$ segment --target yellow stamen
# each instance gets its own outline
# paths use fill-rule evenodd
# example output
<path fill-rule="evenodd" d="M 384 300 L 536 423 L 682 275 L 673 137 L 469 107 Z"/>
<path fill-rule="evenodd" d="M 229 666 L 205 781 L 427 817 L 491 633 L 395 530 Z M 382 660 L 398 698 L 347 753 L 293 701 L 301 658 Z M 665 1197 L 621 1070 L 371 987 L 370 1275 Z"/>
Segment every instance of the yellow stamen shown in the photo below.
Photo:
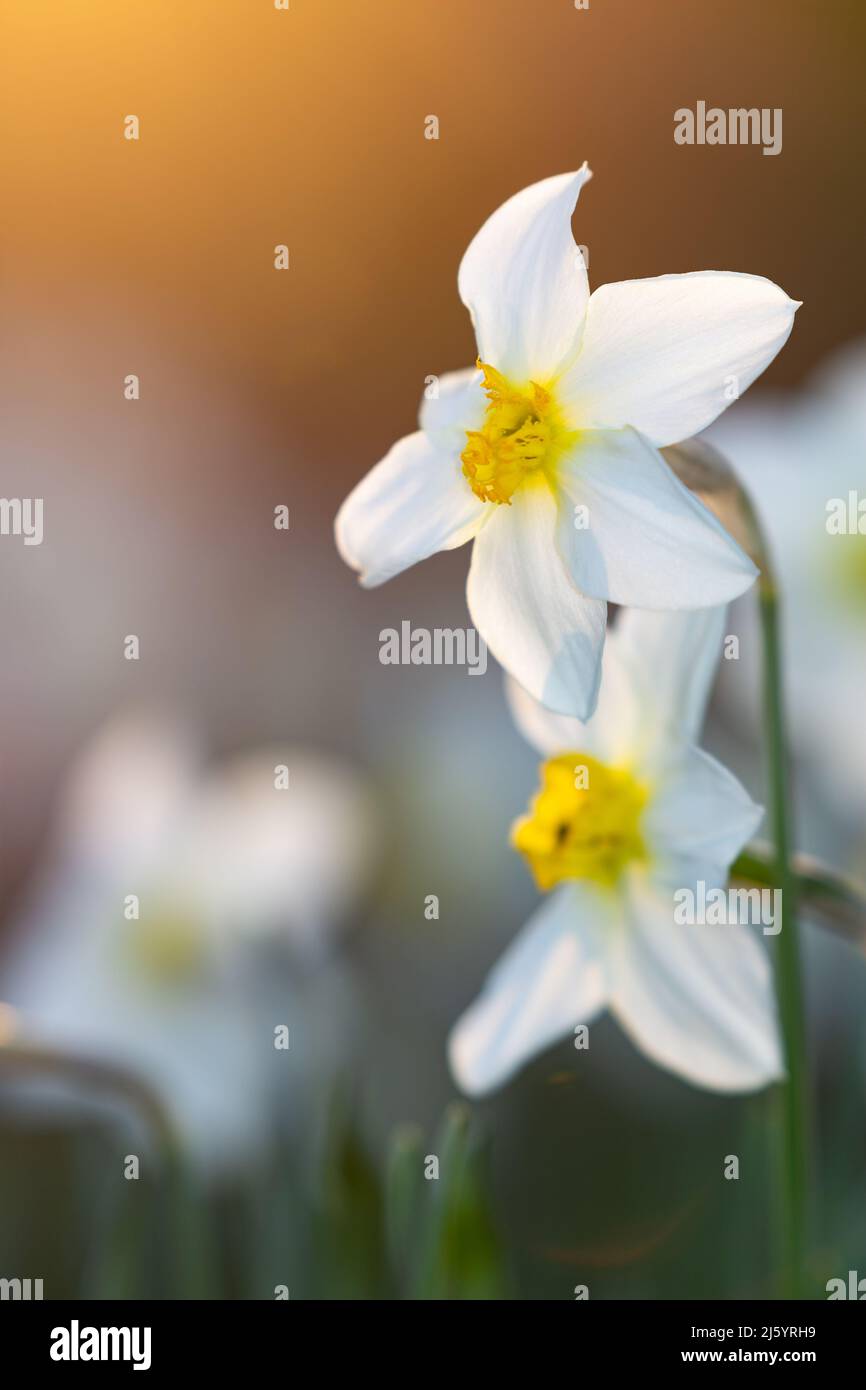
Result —
<path fill-rule="evenodd" d="M 608 887 L 616 883 L 627 864 L 648 856 L 639 825 L 649 792 L 628 769 L 610 766 L 579 752 L 562 754 L 541 764 L 541 786 L 530 805 L 529 814 L 515 822 L 511 834 L 511 845 L 524 855 L 540 889 L 544 892 L 567 879 L 587 879 Z"/>
<path fill-rule="evenodd" d="M 147 915 L 147 919 L 132 922 L 125 939 L 128 952 L 128 963 L 136 973 L 145 975 L 164 984 L 185 982 L 200 972 L 205 961 L 205 930 L 195 911 L 169 900 L 156 905 Z"/>
<path fill-rule="evenodd" d="M 478 431 L 467 431 L 467 444 L 461 456 L 464 475 L 480 500 L 509 504 L 514 493 L 527 477 L 550 464 L 563 443 L 564 432 L 550 390 L 530 381 L 525 388 L 517 388 L 493 367 L 478 360 L 477 365 L 484 373 L 483 389 L 488 400 L 483 428 Z"/>
<path fill-rule="evenodd" d="M 858 533 L 843 533 L 833 536 L 833 547 L 832 564 L 824 564 L 824 572 L 822 576 L 849 614 L 861 616 L 866 608 L 866 535 Z"/>

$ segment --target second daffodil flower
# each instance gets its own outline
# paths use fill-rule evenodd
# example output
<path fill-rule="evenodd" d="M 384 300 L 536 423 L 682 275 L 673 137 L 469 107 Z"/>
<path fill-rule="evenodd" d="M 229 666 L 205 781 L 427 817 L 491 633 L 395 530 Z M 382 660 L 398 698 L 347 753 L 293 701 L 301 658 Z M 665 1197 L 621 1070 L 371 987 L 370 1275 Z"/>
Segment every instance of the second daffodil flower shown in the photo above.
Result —
<path fill-rule="evenodd" d="M 458 290 L 473 319 L 478 349 L 477 367 L 442 377 L 436 398 L 422 402 L 419 431 L 398 441 L 344 502 L 336 521 L 337 547 L 367 586 L 380 584 L 432 553 L 475 541 L 466 595 L 473 622 L 498 660 L 532 694 L 554 710 L 587 719 L 596 704 L 608 601 L 653 609 L 699 608 L 724 603 L 745 590 L 755 578 L 755 567 L 706 508 L 675 478 L 657 450 L 703 430 L 769 364 L 790 333 L 797 304 L 770 280 L 742 274 L 702 272 L 609 284 L 590 295 L 585 265 L 572 237 L 571 216 L 590 169 L 581 170 L 547 179 L 519 192 L 494 212 L 470 244 L 459 269 Z"/>
<path fill-rule="evenodd" d="M 677 890 L 726 888 L 730 864 L 759 824 L 763 813 L 729 771 L 695 745 L 722 642 L 724 608 L 694 615 L 625 611 L 607 644 L 600 709 L 589 724 L 552 714 L 510 681 L 509 695 L 520 730 L 546 759 L 541 768 L 541 785 L 527 816 L 516 823 L 511 836 L 548 899 L 515 940 L 449 1038 L 450 1063 L 457 1082 L 469 1094 L 483 1094 L 504 1082 L 529 1059 L 609 1008 L 632 1041 L 654 1062 L 699 1086 L 722 1092 L 752 1091 L 778 1078 L 783 1071 L 770 964 L 754 928 L 742 922 L 681 924 L 675 912 Z"/>

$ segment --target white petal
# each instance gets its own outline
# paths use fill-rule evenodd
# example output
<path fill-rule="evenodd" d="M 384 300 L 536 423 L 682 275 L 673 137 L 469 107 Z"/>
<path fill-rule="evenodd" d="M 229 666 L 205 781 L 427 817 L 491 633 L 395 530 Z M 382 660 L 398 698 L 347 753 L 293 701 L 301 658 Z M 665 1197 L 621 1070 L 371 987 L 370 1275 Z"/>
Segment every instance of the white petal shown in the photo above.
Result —
<path fill-rule="evenodd" d="M 56 840 L 63 859 L 79 859 L 86 867 L 85 878 L 120 877 L 121 881 L 132 882 L 153 876 L 154 867 L 171 849 L 186 818 L 197 787 L 201 749 L 192 729 L 173 719 L 143 712 L 120 715 L 104 725 L 77 760 L 61 803 Z"/>
<path fill-rule="evenodd" d="M 780 1078 L 783 1071 L 770 963 L 753 930 L 743 925 L 679 925 L 675 923 L 673 894 L 653 887 L 645 880 L 631 893 L 629 924 L 614 936 L 611 951 L 611 1009 L 633 1042 L 654 1062 L 701 1087 L 722 1092 L 750 1092 Z"/>
<path fill-rule="evenodd" d="M 398 441 L 382 461 L 367 474 L 342 504 L 335 523 L 336 544 L 344 561 L 360 573 L 361 582 L 368 588 L 382 583 L 418 561 L 442 549 L 453 548 L 470 539 L 484 519 L 482 502 L 474 495 L 460 468 L 459 455 L 440 452 L 425 433 L 419 431 Z"/>
<path fill-rule="evenodd" d="M 607 681 L 608 669 L 616 667 L 620 684 L 631 683 L 643 726 L 657 736 L 662 728 L 682 743 L 697 743 L 703 724 L 707 703 L 721 655 L 727 621 L 727 606 L 722 605 L 693 611 L 666 612 L 630 608 L 622 610 L 608 635 L 603 666 L 603 680 Z"/>
<path fill-rule="evenodd" d="M 697 742 L 703 723 L 706 705 L 721 654 L 727 609 L 723 606 L 689 612 L 662 612 L 633 608 L 620 610 L 606 638 L 602 661 L 601 694 L 594 716 L 586 722 L 550 711 L 510 676 L 505 680 L 506 696 L 517 727 L 532 747 L 544 757 L 578 749 L 608 762 L 630 764 L 649 773 L 670 747 Z"/>
<path fill-rule="evenodd" d="M 284 934 L 299 957 L 312 961 L 325 952 L 337 926 L 348 919 L 375 861 L 379 839 L 379 808 L 361 777 L 338 759 L 286 745 L 239 756 L 217 770 L 202 785 L 195 805 L 166 868 L 179 901 L 191 901 L 210 930 L 229 942 L 234 937 Z M 289 768 L 290 791 L 274 790 L 274 767 L 283 763 Z"/>
<path fill-rule="evenodd" d="M 419 414 L 419 426 L 440 450 L 460 455 L 465 447 L 467 430 L 479 430 L 483 423 L 487 402 L 482 387 L 483 373 L 475 367 L 443 374 L 434 385 L 437 393 L 434 397 L 423 396 Z"/>
<path fill-rule="evenodd" d="M 468 1094 L 483 1094 L 504 1082 L 523 1064 L 581 1023 L 589 1023 L 605 1003 L 605 983 L 600 935 L 611 928 L 612 896 L 574 883 L 555 890 L 528 922 L 489 976 L 479 997 L 457 1022 L 450 1035 L 448 1047 L 451 1068 L 458 1085 Z"/>
<path fill-rule="evenodd" d="M 670 866 L 665 872 L 668 879 L 678 877 L 680 861 L 698 859 L 713 864 L 723 874 L 760 825 L 764 812 L 735 777 L 709 754 L 696 748 L 684 748 L 655 770 L 653 796 L 644 813 L 643 828 L 653 851 Z"/>
<path fill-rule="evenodd" d="M 542 482 L 522 486 L 514 495 L 511 505 L 495 505 L 495 512 L 476 538 L 467 586 L 467 600 L 473 622 L 497 660 L 537 698 L 554 710 L 587 719 L 596 706 L 607 606 L 580 593 L 571 582 L 554 544 L 556 504 L 550 489 Z"/>
<path fill-rule="evenodd" d="M 568 402 L 575 424 L 587 428 L 617 429 L 630 424 L 659 446 L 677 443 L 705 428 L 766 368 L 787 340 L 798 304 L 772 282 L 761 277 L 725 272 L 700 272 L 607 284 L 595 291 L 589 300 L 580 355 L 560 386 L 561 398 Z"/>
<path fill-rule="evenodd" d="M 543 383 L 578 346 L 589 294 L 586 270 L 571 233 L 571 219 L 581 187 L 592 175 L 585 164 L 579 171 L 549 178 L 522 190 L 497 209 L 481 228 L 466 251 L 458 275 L 459 294 L 472 315 L 480 358 L 519 383 L 532 379 Z"/>
<path fill-rule="evenodd" d="M 625 605 L 663 609 L 703 608 L 724 603 L 747 590 L 758 573 L 754 565 L 716 518 L 676 477 L 656 449 L 632 430 L 587 432 L 559 467 L 557 475 L 560 502 L 556 542 L 575 582 L 584 593 Z M 588 526 L 577 528 L 575 506 L 588 508 Z"/>
<path fill-rule="evenodd" d="M 546 758 L 566 751 L 579 750 L 595 755 L 600 755 L 593 737 L 597 716 L 587 722 L 552 711 L 536 699 L 510 675 L 505 676 L 505 692 L 510 711 L 518 729 L 525 739 L 541 756 Z M 602 657 L 602 674 L 606 668 L 606 661 Z M 607 701 L 607 688 L 605 684 L 603 700 Z"/>

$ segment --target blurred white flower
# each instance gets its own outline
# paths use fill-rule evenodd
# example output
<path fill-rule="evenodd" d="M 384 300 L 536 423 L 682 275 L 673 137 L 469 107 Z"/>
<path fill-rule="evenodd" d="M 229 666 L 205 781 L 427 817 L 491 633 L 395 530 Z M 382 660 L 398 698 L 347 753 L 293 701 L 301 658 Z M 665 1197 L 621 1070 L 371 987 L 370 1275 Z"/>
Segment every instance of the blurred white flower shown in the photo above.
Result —
<path fill-rule="evenodd" d="M 731 382 L 742 393 L 787 341 L 798 305 L 770 280 L 741 274 L 704 272 L 604 285 L 590 296 L 584 260 L 571 235 L 571 216 L 590 169 L 546 179 L 519 192 L 494 212 L 470 244 L 459 269 L 458 286 L 477 332 L 478 368 L 447 374 L 421 406 L 420 431 L 401 439 L 346 499 L 335 521 L 337 548 L 367 586 L 381 584 L 424 557 L 475 539 L 466 597 L 475 626 L 501 664 L 548 707 L 586 719 L 595 708 L 608 601 L 657 609 L 685 609 L 715 605 L 742 593 L 754 581 L 755 567 L 716 519 L 675 476 L 658 451 L 705 428 L 729 404 Z"/>
<path fill-rule="evenodd" d="M 0 992 L 18 1010 L 28 1033 L 42 1042 L 104 1056 L 143 1075 L 161 1092 L 181 1133 L 202 1164 L 228 1165 L 254 1150 L 266 1134 L 275 1083 L 299 1100 L 311 1072 L 320 1076 L 340 1058 L 341 1010 L 352 1010 L 336 972 L 314 969 L 356 904 L 374 860 L 378 838 L 377 809 L 361 778 L 335 759 L 292 746 L 258 750 L 206 770 L 187 731 L 158 719 L 129 716 L 106 727 L 79 761 L 63 797 L 48 859 L 18 926 Z M 289 1027 L 289 1051 L 275 1052 L 274 1028 Z M 278 765 L 289 768 L 288 790 L 275 786 Z"/>
<path fill-rule="evenodd" d="M 467 1093 L 481 1094 L 505 1081 L 530 1058 L 608 1007 L 635 1044 L 658 1064 L 703 1087 L 724 1092 L 755 1090 L 781 1075 L 780 1049 L 770 966 L 758 936 L 744 923 L 681 925 L 675 919 L 675 892 L 705 883 L 706 892 L 727 886 L 729 865 L 761 821 L 762 811 L 727 770 L 696 745 L 723 638 L 724 608 L 689 615 L 624 611 L 605 649 L 602 693 L 596 716 L 587 724 L 549 712 L 511 680 L 507 690 L 519 728 L 546 760 L 530 814 L 515 824 L 511 841 L 525 856 L 541 889 L 551 895 L 505 953 L 480 994 L 452 1031 L 448 1049 L 455 1079 Z"/>
<path fill-rule="evenodd" d="M 834 357 L 804 392 L 742 403 L 715 425 L 708 437 L 731 461 L 754 500 L 768 537 L 781 588 L 784 672 L 792 735 L 798 754 L 836 813 L 861 815 L 866 804 L 866 740 L 863 736 L 863 701 L 866 688 L 866 343 L 856 343 Z M 760 636 L 755 605 L 744 603 L 733 609 L 733 622 L 741 640 L 740 660 L 724 663 L 721 695 L 755 728 L 759 724 Z M 831 513 L 840 502 L 847 513 L 851 491 L 864 503 L 863 529 L 834 533 Z"/>

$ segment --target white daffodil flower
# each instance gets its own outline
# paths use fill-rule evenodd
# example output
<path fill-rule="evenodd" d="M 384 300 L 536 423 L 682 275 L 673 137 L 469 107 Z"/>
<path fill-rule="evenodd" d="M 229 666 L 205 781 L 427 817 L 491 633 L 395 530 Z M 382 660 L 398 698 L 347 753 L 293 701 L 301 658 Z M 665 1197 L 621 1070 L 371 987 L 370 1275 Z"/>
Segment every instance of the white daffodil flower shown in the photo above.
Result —
<path fill-rule="evenodd" d="M 499 661 L 527 690 L 551 709 L 586 719 L 595 709 L 608 602 L 654 609 L 700 608 L 723 603 L 746 590 L 756 576 L 754 566 L 711 513 L 677 480 L 657 450 L 701 431 L 766 367 L 788 338 L 797 304 L 768 279 L 735 273 L 703 272 L 607 284 L 590 295 L 585 264 L 571 233 L 571 215 L 590 172 L 585 164 L 578 172 L 552 177 L 518 192 L 492 215 L 472 241 L 459 268 L 458 287 L 477 334 L 477 368 L 445 375 L 434 398 L 422 402 L 419 431 L 400 440 L 345 500 L 335 522 L 339 552 L 367 586 L 380 585 L 420 559 L 475 539 L 466 597 L 475 626 Z"/>
<path fill-rule="evenodd" d="M 625 612 L 606 645 L 601 703 L 590 724 L 551 713 L 510 680 L 507 693 L 519 728 L 544 757 L 540 787 L 527 816 L 515 823 L 511 838 L 549 898 L 516 938 L 450 1036 L 449 1053 L 454 1078 L 467 1094 L 479 1095 L 506 1081 L 526 1061 L 608 1007 L 636 1046 L 657 1064 L 702 1087 L 726 1093 L 758 1089 L 781 1075 L 780 1046 L 769 960 L 752 927 L 741 922 L 677 924 L 676 891 L 726 888 L 729 865 L 761 821 L 762 812 L 731 773 L 695 745 L 721 647 L 725 609 L 693 614 Z"/>
<path fill-rule="evenodd" d="M 23 1038 L 106 1058 L 148 1080 L 162 1096 L 189 1151 L 203 1168 L 220 1169 L 246 1160 L 265 1142 L 279 1097 L 297 1117 L 330 1068 L 338 1068 L 355 1007 L 349 981 L 334 969 L 316 969 L 325 945 L 352 911 L 369 871 L 378 839 L 376 805 L 360 777 L 335 759 L 294 747 L 260 749 L 205 772 L 187 730 L 163 719 L 127 715 L 103 729 L 75 767 L 61 802 L 52 847 L 13 936 L 18 945 L 0 971 L 0 997 L 15 1008 Z M 275 1051 L 275 1028 L 289 1028 L 289 1050 Z M 289 767 L 289 789 L 275 786 L 276 766 Z"/>

